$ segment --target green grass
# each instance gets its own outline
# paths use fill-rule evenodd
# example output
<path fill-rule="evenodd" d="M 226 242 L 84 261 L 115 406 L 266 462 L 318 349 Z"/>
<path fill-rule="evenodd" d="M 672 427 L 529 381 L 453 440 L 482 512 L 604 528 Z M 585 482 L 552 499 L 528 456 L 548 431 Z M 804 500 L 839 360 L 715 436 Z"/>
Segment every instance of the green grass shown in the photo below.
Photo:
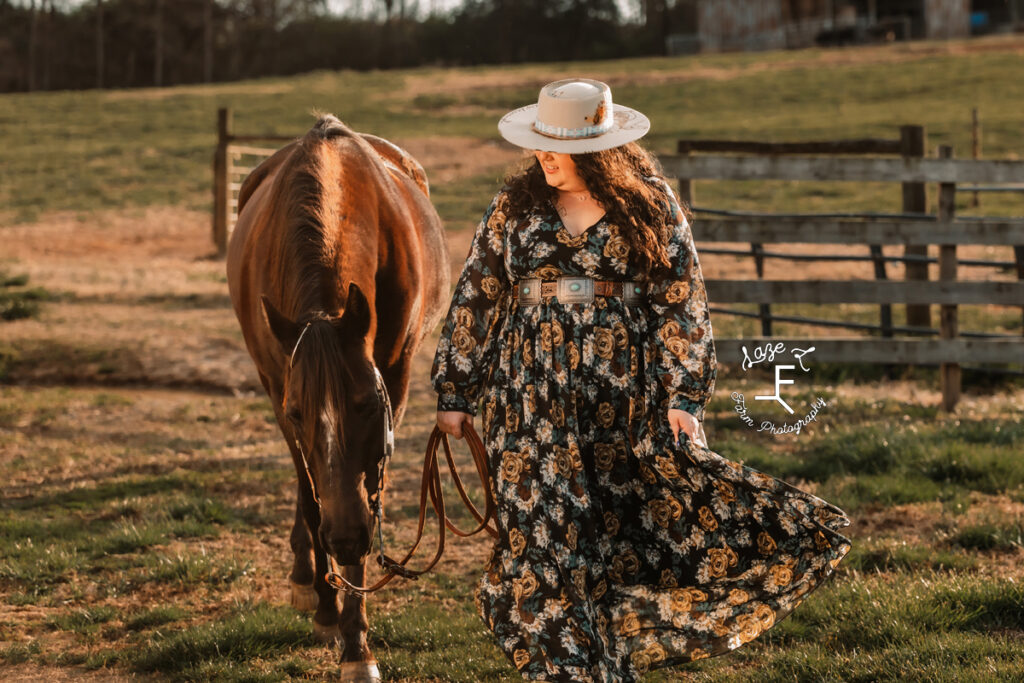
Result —
<path fill-rule="evenodd" d="M 98 606 L 87 608 L 79 608 L 60 614 L 49 621 L 49 625 L 55 629 L 83 634 L 95 633 L 102 624 L 109 622 L 118 614 L 117 610 L 109 606 Z"/>
<path fill-rule="evenodd" d="M 974 557 L 960 553 L 945 551 L 937 552 L 929 546 L 912 546 L 901 545 L 875 548 L 856 546 L 844 562 L 848 569 L 866 572 L 885 572 L 919 570 L 954 571 L 962 572 L 975 569 L 978 563 Z"/>
<path fill-rule="evenodd" d="M 40 309 L 40 303 L 54 298 L 51 293 L 41 287 L 28 287 L 28 276 L 23 274 L 15 275 L 9 275 L 4 271 L 0 269 L 0 323 L 38 316 Z M 0 366 L 0 379 L 4 370 Z"/>
<path fill-rule="evenodd" d="M 714 660 L 705 660 L 682 668 L 708 674 L 711 681 L 781 681 L 802 680 L 855 681 L 898 680 L 910 675 L 919 680 L 1002 680 L 998 674 L 1009 675 L 1021 664 L 1019 637 L 1012 633 L 1023 626 L 1019 611 L 1010 607 L 1024 598 L 1024 591 L 1019 584 L 1007 581 L 995 582 L 943 573 L 916 572 L 893 582 L 885 576 L 858 575 L 823 587 L 807 598 L 795 612 L 771 629 L 748 652 L 736 651 L 737 658 L 756 666 L 725 674 Z M 989 678 L 971 678 L 980 667 Z M 675 680 L 651 675 L 648 680 Z"/>
<path fill-rule="evenodd" d="M 40 642 L 36 640 L 28 643 L 17 643 L 9 645 L 0 651 L 0 661 L 13 665 L 25 663 L 42 653 L 42 648 Z"/>
<path fill-rule="evenodd" d="M 248 528 L 253 516 L 246 510 L 229 506 L 226 501 L 180 493 L 184 481 L 203 481 L 201 476 L 172 476 L 136 477 L 51 496 L 46 495 L 11 506 L 0 507 L 0 545 L 4 550 L 0 566 L 0 577 L 39 591 L 47 591 L 69 580 L 78 571 L 88 571 L 90 567 L 123 569 L 134 565 L 144 569 L 144 580 L 194 585 L 230 583 L 247 572 L 247 563 L 238 560 L 209 557 L 200 549 L 187 556 L 167 556 L 149 551 L 177 539 L 215 538 L 228 529 Z"/>
<path fill-rule="evenodd" d="M 444 608 L 435 603 L 412 605 L 402 610 L 374 616 L 371 644 L 382 664 L 381 669 L 383 677 L 389 680 L 430 679 L 477 681 L 514 678 L 516 674 L 501 651 L 489 642 L 489 633 L 475 612 L 472 601 L 462 598 L 455 607 Z M 457 592 L 465 595 L 466 587 Z"/>
<path fill-rule="evenodd" d="M 1011 551 L 1017 548 L 1024 547 L 1024 521 L 998 523 L 992 522 L 965 527 L 959 530 L 948 540 L 949 544 L 963 548 L 987 551 Z"/>
<path fill-rule="evenodd" d="M 577 73 L 605 78 L 613 84 L 616 100 L 646 112 L 653 122 L 647 141 L 656 152 L 670 152 L 681 137 L 715 137 L 798 140 L 843 137 L 898 137 L 897 126 L 913 122 L 927 127 L 930 146 L 953 143 L 960 157 L 969 154 L 971 108 L 977 106 L 983 115 L 985 155 L 994 158 L 1021 154 L 1018 113 L 1024 105 L 1024 84 L 1004 76 L 1017 68 L 1019 56 L 1008 49 L 963 55 L 910 53 L 904 47 L 888 49 L 903 60 L 896 66 L 869 62 L 826 63 L 836 52 L 818 49 L 751 55 L 709 55 L 567 64 L 541 64 L 467 69 L 463 72 L 483 79 L 472 87 L 442 92 L 431 86 L 443 71 L 429 68 L 365 73 L 320 71 L 300 76 L 161 90 L 11 94 L 0 97 L 0 120 L 8 123 L 0 134 L 0 204 L 27 221 L 50 209 L 74 211 L 163 204 L 209 209 L 210 172 L 217 106 L 232 106 L 236 131 L 252 134 L 267 133 L 302 134 L 312 122 L 309 112 L 315 108 L 333 112 L 357 129 L 390 138 L 461 135 L 496 140 L 495 120 L 507 110 L 535 100 L 538 87 L 558 75 Z M 697 190 L 698 204 L 742 209 L 779 210 L 835 209 L 885 211 L 899 207 L 899 189 L 885 185 L 790 183 L 701 183 Z M 437 186 L 435 199 L 443 213 L 462 204 L 464 187 Z M 984 198 L 986 211 L 997 213 L 1019 208 L 1014 199 L 989 195 Z M 474 182 L 472 197 L 488 197 L 495 181 L 493 173 Z M 647 72 L 661 79 L 655 87 L 635 75 Z M 502 78 L 488 85 L 487 73 Z M 473 201 L 476 215 L 484 207 Z"/>
<path fill-rule="evenodd" d="M 854 511 L 867 504 L 887 505 L 932 500 L 948 500 L 970 492 L 993 494 L 1024 490 L 1024 462 L 1017 456 L 1024 441 L 1024 424 L 1019 420 L 970 420 L 965 418 L 935 422 L 878 416 L 866 424 L 850 424 L 848 414 L 856 420 L 869 406 L 855 403 L 822 412 L 818 420 L 831 426 L 828 432 L 817 431 L 797 442 L 792 450 L 777 452 L 763 448 L 763 440 L 749 440 L 751 433 L 742 423 L 727 432 L 727 440 L 715 446 L 722 455 L 783 478 L 823 482 L 821 496 Z"/>
<path fill-rule="evenodd" d="M 127 629 L 134 631 L 140 631 L 155 628 L 170 623 L 182 620 L 189 616 L 188 611 L 177 606 L 159 606 L 138 611 L 126 618 L 124 624 Z"/>
<path fill-rule="evenodd" d="M 242 604 L 237 606 L 233 613 L 217 621 L 181 630 L 153 632 L 129 658 L 130 664 L 135 670 L 146 672 L 158 671 L 179 676 L 186 680 L 209 679 L 212 667 L 220 668 L 227 664 L 245 664 L 255 659 L 289 652 L 295 649 L 312 645 L 312 639 L 306 618 L 289 608 L 272 607 L 265 605 Z"/>
<path fill-rule="evenodd" d="M 1005 678 L 1020 665 L 1020 585 L 984 575 L 991 556 L 1017 552 L 1019 522 L 994 516 L 966 524 L 961 515 L 993 494 L 1024 492 L 1018 458 L 1024 426 L 1013 418 L 977 420 L 939 414 L 934 408 L 885 400 L 848 400 L 834 388 L 823 386 L 802 391 L 800 400 L 827 395 L 830 409 L 802 436 L 785 441 L 748 430 L 731 412 L 727 394 L 716 395 L 706 429 L 716 451 L 786 479 L 803 482 L 856 516 L 900 502 L 945 500 L 935 535 L 907 544 L 899 537 L 853 538 L 854 548 L 835 578 L 762 638 L 726 656 L 648 675 L 646 681 L 682 680 L 684 672 L 706 681 L 951 679 L 968 680 L 979 669 Z M 218 461 L 218 455 L 197 458 L 172 450 L 129 455 L 135 473 L 97 473 L 93 482 L 73 488 L 50 483 L 0 505 L 0 589 L 8 606 L 31 606 L 46 615 L 19 627 L 16 639 L 0 650 L 0 662 L 157 674 L 175 680 L 296 680 L 333 675 L 335 658 L 312 640 L 309 616 L 247 596 L 266 581 L 264 557 L 250 550 L 267 534 L 286 546 L 293 476 L 288 459 L 254 460 L 244 469 Z M 371 645 L 388 680 L 513 681 L 518 678 L 476 614 L 472 599 L 475 577 L 435 572 L 415 583 L 402 583 L 386 602 L 370 599 Z M 66 389 L 27 391 L 9 388 L 0 393 L 17 434 L 60 434 L 97 458 L 116 451 L 116 445 L 63 429 L 83 407 L 146 416 L 148 401 L 108 387 L 101 392 Z M 265 402 L 220 397 L 163 408 L 159 415 L 173 427 L 210 430 L 190 436 L 222 448 L 241 438 L 222 420 L 237 412 L 262 422 L 270 410 Z M 418 465 L 418 441 L 406 430 L 396 462 L 404 468 Z M 271 500 L 272 515 L 255 509 L 238 498 L 241 493 Z M 410 525 L 415 510 L 389 505 L 389 517 Z M 270 581 L 285 582 L 286 549 L 278 572 Z M 259 448 L 280 449 L 273 431 Z M 228 539 L 236 539 L 232 552 L 214 548 Z M 137 434 L 123 437 L 145 443 Z"/>
<path fill-rule="evenodd" d="M 249 562 L 235 558 L 222 558 L 208 555 L 205 547 L 190 548 L 188 554 L 176 554 L 172 556 L 161 554 L 152 555 L 147 558 L 145 571 L 140 578 L 140 583 L 156 582 L 177 584 L 185 587 L 198 585 L 215 586 L 231 584 L 251 571 L 252 567 Z"/>

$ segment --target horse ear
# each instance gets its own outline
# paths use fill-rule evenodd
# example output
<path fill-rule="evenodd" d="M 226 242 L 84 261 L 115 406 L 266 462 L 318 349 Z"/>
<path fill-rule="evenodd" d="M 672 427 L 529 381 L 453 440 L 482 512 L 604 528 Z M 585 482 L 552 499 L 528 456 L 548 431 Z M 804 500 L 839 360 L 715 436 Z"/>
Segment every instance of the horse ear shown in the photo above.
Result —
<path fill-rule="evenodd" d="M 287 354 L 291 352 L 299 336 L 299 326 L 284 315 L 272 304 L 266 295 L 261 295 L 262 308 L 269 328 Z"/>
<path fill-rule="evenodd" d="M 348 295 L 343 314 L 340 320 L 341 327 L 346 333 L 360 338 L 365 337 L 369 329 L 371 318 L 368 300 L 361 290 L 354 282 L 350 282 Z"/>

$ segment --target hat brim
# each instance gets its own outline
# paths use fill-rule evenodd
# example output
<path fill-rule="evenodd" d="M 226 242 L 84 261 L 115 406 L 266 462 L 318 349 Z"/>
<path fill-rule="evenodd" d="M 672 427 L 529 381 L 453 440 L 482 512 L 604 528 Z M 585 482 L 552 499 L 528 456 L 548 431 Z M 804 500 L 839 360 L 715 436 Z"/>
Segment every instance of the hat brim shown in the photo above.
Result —
<path fill-rule="evenodd" d="M 567 139 L 556 138 L 539 133 L 533 128 L 538 104 L 531 104 L 509 112 L 498 123 L 499 132 L 505 139 L 513 144 L 526 149 L 562 153 L 583 153 L 600 151 L 620 146 L 643 137 L 650 129 L 649 119 L 639 111 L 616 104 L 612 104 L 613 124 L 610 130 L 597 136 L 585 138 Z"/>

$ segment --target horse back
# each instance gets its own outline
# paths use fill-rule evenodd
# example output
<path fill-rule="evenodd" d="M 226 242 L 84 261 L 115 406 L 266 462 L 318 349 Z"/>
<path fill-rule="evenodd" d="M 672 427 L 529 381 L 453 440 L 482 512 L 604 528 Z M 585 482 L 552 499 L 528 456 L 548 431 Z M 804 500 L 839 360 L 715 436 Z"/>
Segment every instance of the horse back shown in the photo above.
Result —
<path fill-rule="evenodd" d="M 374 359 L 386 376 L 407 375 L 411 354 L 441 317 L 449 294 L 449 267 L 443 227 L 429 198 L 425 171 L 410 155 L 382 138 L 356 133 L 333 117 L 324 117 L 302 138 L 286 146 L 258 166 L 244 182 L 239 195 L 239 216 L 229 244 L 227 263 L 229 292 L 249 350 L 272 399 L 281 383 L 286 359 L 264 322 L 260 297 L 265 294 L 278 309 L 295 320 L 316 312 L 339 316 L 349 282 L 355 282 L 368 298 L 374 316 L 370 333 Z M 302 259 L 322 261 L 322 277 L 311 279 L 293 275 L 309 266 Z"/>
<path fill-rule="evenodd" d="M 360 133 L 361 137 L 368 142 L 381 157 L 411 178 L 425 195 L 429 197 L 429 185 L 425 171 L 418 161 L 403 149 L 391 141 L 366 133 Z"/>

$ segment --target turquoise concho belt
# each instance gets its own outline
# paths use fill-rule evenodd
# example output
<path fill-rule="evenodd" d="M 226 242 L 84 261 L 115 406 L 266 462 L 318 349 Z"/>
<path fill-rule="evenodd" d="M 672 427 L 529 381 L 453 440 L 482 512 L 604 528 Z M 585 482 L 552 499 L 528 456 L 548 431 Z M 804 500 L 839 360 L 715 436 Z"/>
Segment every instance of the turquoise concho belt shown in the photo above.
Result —
<path fill-rule="evenodd" d="M 625 304 L 632 305 L 642 303 L 644 299 L 644 287 L 640 281 L 605 281 L 583 276 L 564 276 L 552 281 L 544 281 L 539 278 L 526 278 L 518 281 L 513 288 L 513 296 L 522 304 L 539 304 L 543 299 L 554 296 L 561 304 L 588 303 L 594 302 L 594 296 L 621 297 Z"/>

